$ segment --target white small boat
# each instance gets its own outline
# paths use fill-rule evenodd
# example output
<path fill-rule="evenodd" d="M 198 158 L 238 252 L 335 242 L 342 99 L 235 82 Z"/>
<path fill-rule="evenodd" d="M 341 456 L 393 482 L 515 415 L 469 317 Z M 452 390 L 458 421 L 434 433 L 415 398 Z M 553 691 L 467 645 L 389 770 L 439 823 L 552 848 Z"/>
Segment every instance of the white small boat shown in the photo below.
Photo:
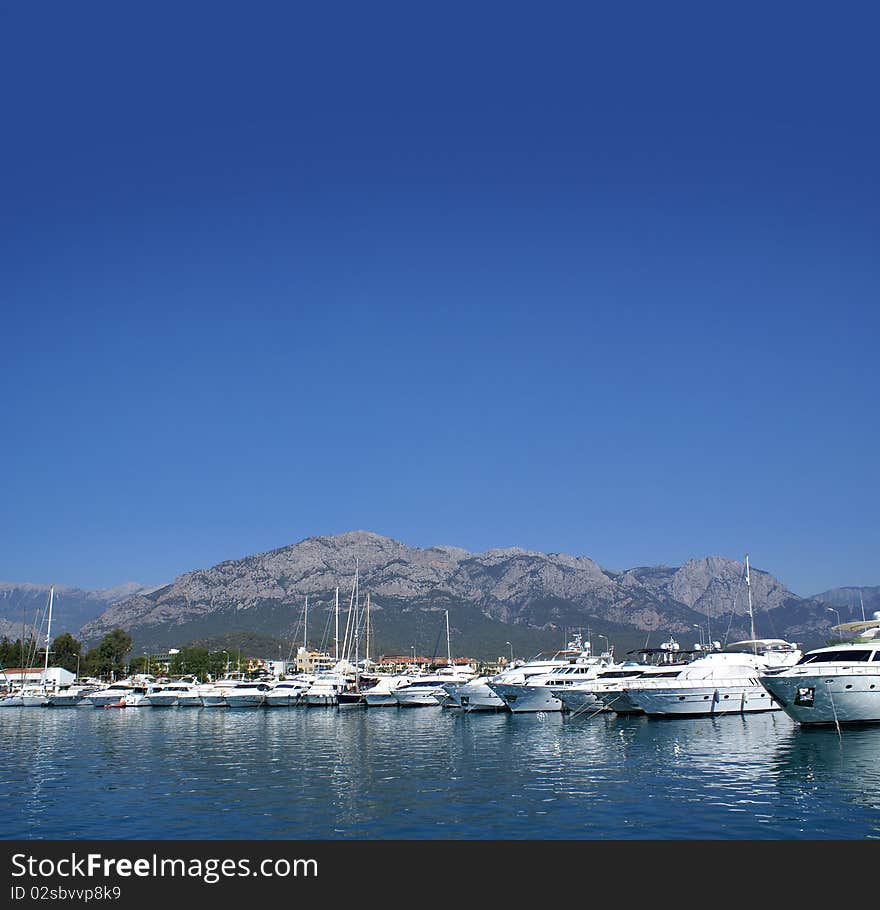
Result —
<path fill-rule="evenodd" d="M 288 679 L 276 682 L 265 694 L 265 703 L 267 707 L 291 707 L 303 705 L 305 694 L 314 681 L 314 676 L 302 674 Z"/>

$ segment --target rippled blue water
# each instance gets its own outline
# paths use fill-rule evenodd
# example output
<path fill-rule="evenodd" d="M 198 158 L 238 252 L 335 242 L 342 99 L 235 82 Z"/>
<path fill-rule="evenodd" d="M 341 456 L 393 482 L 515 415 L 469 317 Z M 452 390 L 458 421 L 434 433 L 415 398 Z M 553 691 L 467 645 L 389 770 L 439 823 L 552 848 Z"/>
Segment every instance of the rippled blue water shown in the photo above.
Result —
<path fill-rule="evenodd" d="M 606 715 L 591 718 L 556 715 L 463 715 L 434 708 L 361 710 L 309 709 L 240 710 L 158 709 L 99 710 L 9 709 L 0 712 L 3 751 L 0 835 L 4 838 L 240 838 L 244 839 L 357 838 L 737 838 L 860 838 L 880 836 L 880 727 L 845 729 L 841 741 L 834 730 L 799 729 L 782 714 L 662 721 Z"/>

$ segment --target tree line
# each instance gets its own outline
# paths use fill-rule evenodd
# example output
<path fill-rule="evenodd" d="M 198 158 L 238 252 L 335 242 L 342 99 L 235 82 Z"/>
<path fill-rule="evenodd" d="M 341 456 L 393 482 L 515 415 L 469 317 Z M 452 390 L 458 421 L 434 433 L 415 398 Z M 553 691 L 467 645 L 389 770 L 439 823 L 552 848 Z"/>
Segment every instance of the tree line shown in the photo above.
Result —
<path fill-rule="evenodd" d="M 83 653 L 83 644 L 71 634 L 66 632 L 59 635 L 51 642 L 49 653 L 49 666 L 61 667 L 81 677 L 95 677 L 108 679 L 136 673 L 156 672 L 158 668 L 148 656 L 138 656 L 126 661 L 134 645 L 131 636 L 120 627 L 106 634 L 98 645 Z M 192 675 L 203 681 L 222 676 L 229 669 L 230 655 L 228 651 L 210 651 L 204 648 L 186 647 L 170 657 L 166 667 L 162 665 L 162 672 L 173 676 Z M 38 645 L 33 636 L 12 641 L 5 635 L 0 641 L 0 670 L 15 668 L 43 667 L 45 663 L 45 648 Z"/>

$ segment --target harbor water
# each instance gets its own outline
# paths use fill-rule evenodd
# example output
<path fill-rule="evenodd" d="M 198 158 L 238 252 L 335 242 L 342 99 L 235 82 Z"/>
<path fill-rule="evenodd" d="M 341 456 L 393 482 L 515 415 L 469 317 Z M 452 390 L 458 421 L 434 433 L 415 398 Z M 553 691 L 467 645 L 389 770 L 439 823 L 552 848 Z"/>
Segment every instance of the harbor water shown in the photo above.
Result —
<path fill-rule="evenodd" d="M 0 833 L 3 838 L 122 839 L 769 839 L 859 839 L 880 837 L 880 726 L 846 729 L 800 729 L 782 713 L 657 721 L 643 717 L 483 714 L 465 715 L 436 708 L 363 710 L 311 709 L 28 709 L 0 710 L 3 762 Z"/>

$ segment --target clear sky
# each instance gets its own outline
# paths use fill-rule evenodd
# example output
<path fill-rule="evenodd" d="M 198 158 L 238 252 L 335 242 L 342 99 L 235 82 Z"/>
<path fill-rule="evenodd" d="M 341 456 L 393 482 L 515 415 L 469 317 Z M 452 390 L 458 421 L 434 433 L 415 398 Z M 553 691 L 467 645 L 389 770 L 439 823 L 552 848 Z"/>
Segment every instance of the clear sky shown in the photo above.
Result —
<path fill-rule="evenodd" d="M 158 584 L 188 570 L 320 535 L 364 527 L 423 547 L 444 542 L 475 550 L 507 545 L 587 555 L 612 568 L 745 554 L 801 595 L 844 584 L 880 584 L 878 370 L 880 219 L 877 14 L 860 5 L 655 3 L 4 4 L 0 8 L 0 72 L 3 96 L 0 153 L 0 479 L 0 579 L 105 586 L 131 579 Z"/>

